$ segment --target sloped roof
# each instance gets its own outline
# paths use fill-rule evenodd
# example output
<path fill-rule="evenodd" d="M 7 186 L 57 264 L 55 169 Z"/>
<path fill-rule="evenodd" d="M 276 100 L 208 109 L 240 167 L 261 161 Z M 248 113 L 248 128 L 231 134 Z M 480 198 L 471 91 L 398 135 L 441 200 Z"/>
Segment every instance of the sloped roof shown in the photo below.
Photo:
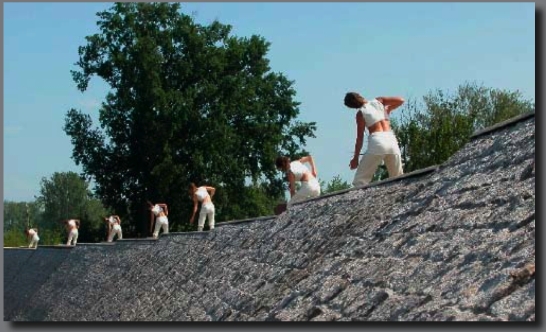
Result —
<path fill-rule="evenodd" d="M 227 223 L 211 232 L 170 234 L 155 241 L 122 241 L 110 246 L 79 246 L 70 250 L 41 249 L 35 250 L 4 249 L 4 320 L 73 321 L 307 321 L 311 320 L 364 321 L 535 320 L 535 169 L 535 113 L 473 135 L 473 140 L 443 164 L 389 181 L 337 193 L 298 204 L 281 215 Z"/>

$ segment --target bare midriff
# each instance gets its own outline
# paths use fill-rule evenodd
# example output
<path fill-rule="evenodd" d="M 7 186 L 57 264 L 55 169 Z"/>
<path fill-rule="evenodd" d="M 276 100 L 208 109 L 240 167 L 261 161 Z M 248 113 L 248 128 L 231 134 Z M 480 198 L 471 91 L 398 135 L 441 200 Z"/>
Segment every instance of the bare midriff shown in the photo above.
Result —
<path fill-rule="evenodd" d="M 390 131 L 391 129 L 389 120 L 384 119 L 375 123 L 369 127 L 368 128 L 369 133 L 372 134 L 376 132 L 383 132 Z"/>

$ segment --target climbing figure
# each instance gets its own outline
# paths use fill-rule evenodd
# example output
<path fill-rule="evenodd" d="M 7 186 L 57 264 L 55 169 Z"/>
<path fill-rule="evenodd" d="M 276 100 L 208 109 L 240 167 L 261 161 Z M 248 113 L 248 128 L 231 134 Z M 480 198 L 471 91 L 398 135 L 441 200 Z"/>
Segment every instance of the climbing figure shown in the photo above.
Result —
<path fill-rule="evenodd" d="M 62 222 L 66 224 L 66 227 L 68 231 L 68 240 L 66 245 L 71 245 L 76 246 L 78 237 L 79 236 L 79 232 L 78 230 L 80 226 L 80 220 L 76 219 L 69 219 Z"/>
<path fill-rule="evenodd" d="M 291 198 L 287 204 L 287 208 L 289 208 L 295 203 L 307 199 L 320 196 L 321 192 L 320 184 L 316 177 L 317 177 L 317 170 L 313 159 L 311 155 L 300 158 L 301 159 L 291 162 L 290 158 L 283 156 L 279 156 L 276 160 L 276 166 L 279 171 L 286 172 L 289 183 L 289 187 Z M 301 184 L 300 189 L 296 192 L 295 182 L 300 180 Z M 303 164 L 307 163 L 311 166 L 311 170 Z"/>
<path fill-rule="evenodd" d="M 359 94 L 355 92 L 350 92 L 345 95 L 344 102 L 345 106 L 350 108 L 357 109 L 356 117 L 357 131 L 357 136 L 355 146 L 354 155 L 350 162 L 350 169 L 357 169 L 353 182 L 353 186 L 362 186 L 370 183 L 378 167 L 382 161 L 384 162 L 390 178 L 404 174 L 403 173 L 400 148 L 394 132 L 391 130 L 389 117 L 391 112 L 400 106 L 404 103 L 404 99 L 400 97 L 378 97 L 368 101 Z M 360 152 L 363 144 L 364 132 L 367 127 L 369 134 L 367 151 L 362 157 L 359 164 Z"/>
<path fill-rule="evenodd" d="M 213 230 L 215 226 L 215 207 L 212 201 L 212 197 L 214 196 L 216 189 L 210 186 L 202 186 L 198 187 L 193 183 L 191 183 L 189 189 L 189 193 L 194 203 L 193 213 L 190 219 L 190 224 L 193 224 L 194 220 L 198 207 L 199 202 L 201 202 L 201 207 L 198 220 L 197 229 L 199 231 L 203 231 L 205 219 L 208 219 L 209 230 Z"/>
<path fill-rule="evenodd" d="M 167 216 L 168 216 L 168 208 L 166 204 L 162 203 L 156 203 L 155 205 L 148 201 L 150 211 L 152 212 L 150 226 L 150 231 L 152 231 L 153 222 L 155 217 L 155 227 L 152 235 L 154 239 L 157 239 L 159 234 L 159 230 L 162 229 L 164 234 L 169 234 L 169 224 Z"/>
<path fill-rule="evenodd" d="M 38 235 L 38 229 L 36 228 L 32 228 L 28 229 L 29 228 L 25 229 L 25 233 L 27 237 L 27 238 L 30 242 L 28 248 L 37 248 L 38 243 L 40 239 Z"/>
<path fill-rule="evenodd" d="M 104 218 L 104 219 L 108 226 L 108 233 L 107 242 L 112 242 L 115 235 L 117 235 L 118 240 L 123 238 L 122 237 L 122 230 L 120 225 L 121 221 L 118 215 L 112 215 L 109 217 Z"/>

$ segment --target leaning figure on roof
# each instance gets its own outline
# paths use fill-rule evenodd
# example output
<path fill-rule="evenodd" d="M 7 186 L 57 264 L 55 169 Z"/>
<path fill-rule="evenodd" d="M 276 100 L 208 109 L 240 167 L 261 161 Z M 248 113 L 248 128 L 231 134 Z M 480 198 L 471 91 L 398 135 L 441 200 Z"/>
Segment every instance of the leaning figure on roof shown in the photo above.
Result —
<path fill-rule="evenodd" d="M 279 156 L 276 160 L 276 165 L 277 169 L 285 173 L 286 173 L 288 180 L 290 193 L 291 197 L 287 204 L 287 208 L 290 208 L 294 203 L 320 196 L 321 192 L 320 184 L 316 177 L 317 177 L 317 172 L 313 157 L 311 156 L 306 156 L 292 162 L 289 157 L 283 156 Z M 301 188 L 296 192 L 295 181 L 301 181 Z M 303 164 L 307 163 L 311 166 L 311 170 Z"/>
<path fill-rule="evenodd" d="M 30 242 L 28 248 L 37 248 L 38 244 L 38 243 L 40 239 L 38 235 L 38 229 L 36 228 L 32 228 L 28 229 L 25 229 L 25 233 L 27 237 L 27 238 Z"/>
<path fill-rule="evenodd" d="M 212 201 L 212 197 L 214 196 L 216 189 L 210 186 L 201 186 L 197 187 L 194 183 L 191 183 L 189 189 L 189 193 L 194 203 L 193 213 L 190 219 L 190 224 L 193 224 L 194 220 L 198 207 L 199 202 L 201 202 L 201 208 L 199 214 L 197 229 L 199 231 L 203 231 L 204 227 L 205 221 L 208 217 L 208 222 L 209 230 L 213 230 L 215 227 L 215 207 Z"/>
<path fill-rule="evenodd" d="M 104 219 L 108 226 L 108 231 L 107 242 L 112 242 L 115 236 L 117 235 L 118 240 L 122 239 L 122 236 L 121 221 L 118 215 L 112 215 L 109 217 L 104 218 Z"/>
<path fill-rule="evenodd" d="M 63 220 L 62 223 L 64 223 L 68 231 L 68 240 L 66 244 L 67 245 L 71 245 L 76 246 L 78 237 L 79 236 L 79 232 L 78 230 L 80 226 L 80 220 L 78 219 L 69 219 L 67 220 Z"/>
<path fill-rule="evenodd" d="M 350 92 L 345 95 L 344 102 L 345 106 L 352 108 L 357 110 L 356 116 L 357 132 L 354 155 L 350 163 L 350 169 L 357 169 L 353 181 L 353 186 L 362 186 L 370 183 L 380 163 L 384 161 L 389 177 L 395 177 L 403 174 L 401 155 L 399 145 L 394 133 L 391 129 L 389 118 L 391 112 L 398 107 L 403 104 L 404 100 L 400 97 L 378 97 L 368 101 L 359 94 L 355 92 Z M 363 144 L 364 132 L 367 127 L 369 133 L 367 150 L 359 162 L 359 156 Z"/>
<path fill-rule="evenodd" d="M 167 205 L 163 203 L 159 203 L 153 204 L 148 201 L 149 209 L 152 213 L 150 225 L 150 231 L 152 231 L 152 227 L 155 219 L 155 225 L 152 235 L 154 239 L 158 239 L 160 229 L 162 229 L 164 234 L 168 234 L 169 232 L 168 209 Z"/>

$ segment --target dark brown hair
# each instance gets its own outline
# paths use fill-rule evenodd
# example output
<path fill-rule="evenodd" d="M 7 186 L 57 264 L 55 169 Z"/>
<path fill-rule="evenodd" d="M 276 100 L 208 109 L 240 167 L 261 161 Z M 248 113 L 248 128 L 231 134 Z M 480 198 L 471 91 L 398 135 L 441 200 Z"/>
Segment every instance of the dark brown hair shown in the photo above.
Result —
<path fill-rule="evenodd" d="M 282 169 L 286 168 L 287 166 L 290 162 L 290 158 L 289 158 L 285 156 L 278 156 L 275 162 L 276 167 Z"/>
<path fill-rule="evenodd" d="M 197 188 L 198 187 L 194 184 L 196 183 L 191 182 L 189 188 L 188 187 L 188 191 L 191 197 L 194 193 Z"/>
<path fill-rule="evenodd" d="M 350 108 L 361 108 L 364 103 L 364 98 L 359 94 L 355 92 L 349 92 L 345 94 L 344 102 L 345 106 L 349 107 Z"/>

